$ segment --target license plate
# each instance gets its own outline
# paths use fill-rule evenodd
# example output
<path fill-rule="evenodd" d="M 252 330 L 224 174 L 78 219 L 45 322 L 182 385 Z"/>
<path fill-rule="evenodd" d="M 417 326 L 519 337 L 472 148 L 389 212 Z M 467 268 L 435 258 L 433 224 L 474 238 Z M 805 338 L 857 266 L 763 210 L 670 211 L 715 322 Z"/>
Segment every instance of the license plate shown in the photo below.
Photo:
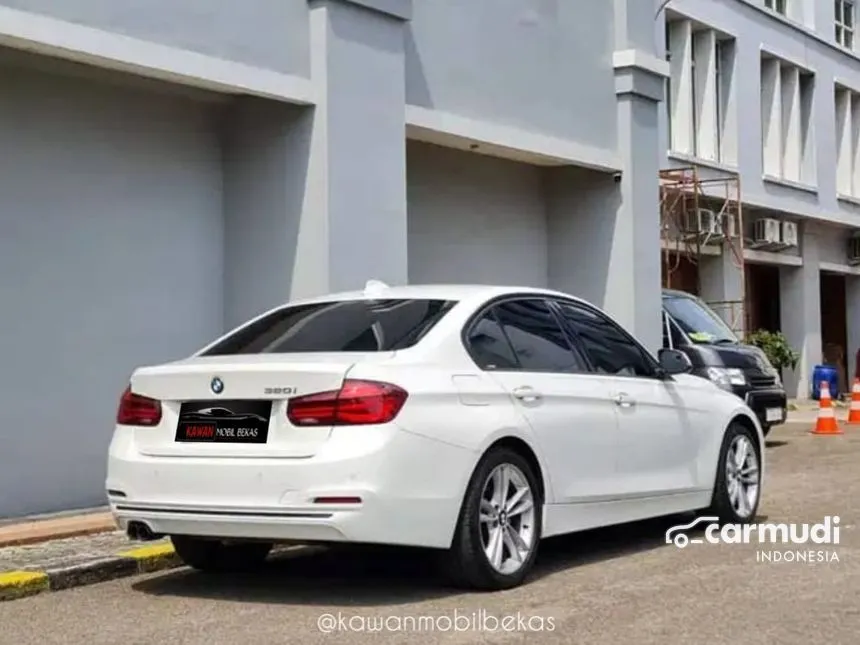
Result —
<path fill-rule="evenodd" d="M 259 444 L 266 443 L 272 405 L 272 401 L 243 401 L 193 402 L 182 403 L 175 439 L 178 442 L 217 443 L 240 443 Z"/>
<path fill-rule="evenodd" d="M 781 421 L 783 418 L 783 410 L 780 408 L 767 408 L 766 411 L 766 420 L 769 422 Z"/>

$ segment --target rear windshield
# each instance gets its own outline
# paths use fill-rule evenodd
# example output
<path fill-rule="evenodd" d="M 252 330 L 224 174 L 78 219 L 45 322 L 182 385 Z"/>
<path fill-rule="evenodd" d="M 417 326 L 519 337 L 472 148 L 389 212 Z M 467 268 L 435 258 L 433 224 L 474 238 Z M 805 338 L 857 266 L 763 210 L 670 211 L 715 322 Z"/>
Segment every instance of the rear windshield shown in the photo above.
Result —
<path fill-rule="evenodd" d="M 339 301 L 284 307 L 233 333 L 202 354 L 208 356 L 251 354 L 324 352 L 377 352 L 404 349 L 414 345 L 455 305 L 455 301 L 420 299 L 397 299 L 393 300 L 361 300 Z"/>

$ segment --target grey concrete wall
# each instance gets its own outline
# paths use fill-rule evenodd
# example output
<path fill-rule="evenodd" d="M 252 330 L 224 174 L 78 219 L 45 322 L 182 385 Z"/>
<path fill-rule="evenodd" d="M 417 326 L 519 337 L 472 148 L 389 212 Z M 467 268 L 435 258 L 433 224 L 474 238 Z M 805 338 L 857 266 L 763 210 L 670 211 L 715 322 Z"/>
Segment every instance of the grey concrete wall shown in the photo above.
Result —
<path fill-rule="evenodd" d="M 413 282 L 506 284 L 539 287 L 547 287 L 547 228 L 546 205 L 541 169 L 531 165 L 411 141 L 407 148 L 409 281 Z"/>
<path fill-rule="evenodd" d="M 589 0 L 574 2 L 567 0 L 434 0 L 430 2 L 418 0 L 414 2 L 414 16 L 407 29 L 406 52 L 407 102 L 411 104 L 547 134 L 608 150 L 616 149 L 615 100 L 611 60 L 614 47 L 614 7 L 610 0 Z"/>
<path fill-rule="evenodd" d="M 209 0 L 31 0 L 0 0 L 0 6 L 36 13 L 83 25 L 268 69 L 305 76 L 309 75 L 309 13 L 307 0 L 244 0 L 240 2 L 213 2 Z"/>
<path fill-rule="evenodd" d="M 107 445 L 114 425 L 116 404 L 132 370 L 138 365 L 172 359 L 191 352 L 223 329 L 222 277 L 221 155 L 213 107 L 186 99 L 25 69 L 0 67 L 0 244 L 0 516 L 102 504 Z"/>
<path fill-rule="evenodd" d="M 229 329 L 258 314 L 290 299 L 301 216 L 308 180 L 308 161 L 311 131 L 312 109 L 275 103 L 252 98 L 242 98 L 223 113 L 224 216 L 225 220 L 224 263 L 225 327 Z"/>
<path fill-rule="evenodd" d="M 599 303 L 654 349 L 659 343 L 659 258 L 657 246 L 657 102 L 663 93 L 659 72 L 646 71 L 653 49 L 652 8 L 636 0 L 569 2 L 565 0 L 421 0 L 260 0 L 231 7 L 191 0 L 181 3 L 30 0 L 0 0 L 1 5 L 310 79 L 313 107 L 290 107 L 248 98 L 218 98 L 118 75 L 97 77 L 81 65 L 49 80 L 42 72 L 4 72 L 0 80 L 0 147 L 16 152 L 0 158 L 0 293 L 4 330 L 0 344 L 0 433 L 16 433 L 0 457 L 0 492 L 0 515 L 101 503 L 105 456 L 118 395 L 133 367 L 186 355 L 228 327 L 290 298 L 359 287 L 372 277 L 397 285 L 411 279 L 553 284 Z M 570 176 L 514 162 L 406 143 L 406 106 L 433 108 L 443 124 L 452 114 L 505 133 L 500 149 L 525 140 L 519 159 L 598 157 L 600 167 L 623 167 L 617 180 L 608 175 Z"/>

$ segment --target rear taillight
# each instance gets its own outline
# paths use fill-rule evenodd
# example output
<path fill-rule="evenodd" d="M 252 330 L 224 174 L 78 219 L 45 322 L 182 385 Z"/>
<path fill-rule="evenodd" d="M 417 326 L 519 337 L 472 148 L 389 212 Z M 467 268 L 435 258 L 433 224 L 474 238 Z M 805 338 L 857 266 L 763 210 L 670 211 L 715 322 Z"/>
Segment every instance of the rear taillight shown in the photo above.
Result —
<path fill-rule="evenodd" d="M 162 416 L 162 407 L 160 401 L 133 393 L 129 385 L 122 394 L 117 413 L 117 424 L 133 426 L 155 426 L 160 423 Z"/>
<path fill-rule="evenodd" d="M 346 379 L 340 390 L 319 393 L 295 398 L 289 401 L 287 409 L 287 417 L 294 426 L 335 426 L 381 424 L 391 422 L 401 410 L 408 396 L 406 391 L 394 385 L 380 382 Z"/>

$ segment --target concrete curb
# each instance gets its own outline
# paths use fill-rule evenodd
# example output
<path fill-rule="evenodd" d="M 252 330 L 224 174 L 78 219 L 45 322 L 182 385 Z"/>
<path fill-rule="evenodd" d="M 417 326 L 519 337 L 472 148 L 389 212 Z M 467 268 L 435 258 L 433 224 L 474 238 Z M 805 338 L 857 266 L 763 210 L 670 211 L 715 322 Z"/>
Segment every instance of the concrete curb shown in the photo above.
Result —
<path fill-rule="evenodd" d="M 117 525 L 110 513 L 94 513 L 83 515 L 46 519 L 23 521 L 19 523 L 10 523 L 0 526 L 0 548 L 29 545 L 52 540 L 93 535 L 117 530 Z"/>
<path fill-rule="evenodd" d="M 37 571 L 16 571 L 0 572 L 0 601 L 12 600 L 34 595 L 48 591 L 56 591 L 136 575 L 176 568 L 182 565 L 171 543 L 136 548 L 102 559 Z"/>

